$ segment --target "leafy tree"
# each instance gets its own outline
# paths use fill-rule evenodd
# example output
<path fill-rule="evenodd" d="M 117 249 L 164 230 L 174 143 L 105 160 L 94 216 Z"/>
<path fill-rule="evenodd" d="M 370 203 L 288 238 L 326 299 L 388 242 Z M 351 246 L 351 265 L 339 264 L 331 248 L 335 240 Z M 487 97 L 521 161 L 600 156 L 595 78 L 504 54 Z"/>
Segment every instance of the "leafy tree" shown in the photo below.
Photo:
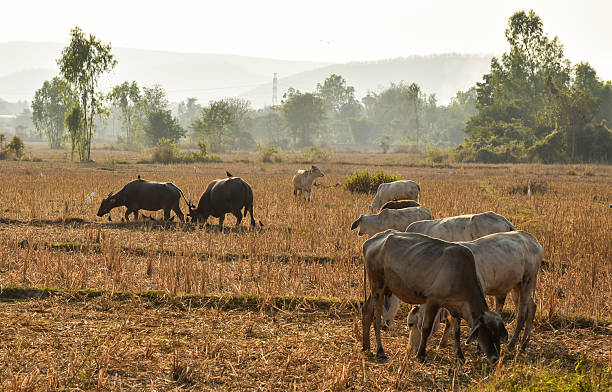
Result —
<path fill-rule="evenodd" d="M 64 121 L 67 109 L 71 102 L 71 93 L 68 84 L 62 79 L 58 77 L 54 77 L 51 81 L 45 81 L 42 87 L 36 91 L 32 103 L 32 117 L 35 128 L 39 134 L 45 134 L 49 142 L 50 148 L 55 149 L 60 149 L 62 145 L 62 138 L 65 130 L 64 125 Z"/>
<path fill-rule="evenodd" d="M 325 118 L 325 107 L 324 100 L 316 95 L 311 93 L 302 93 L 298 90 L 289 89 L 287 93 L 283 95 L 282 108 L 283 118 L 289 130 L 294 146 L 301 147 L 312 145 L 314 139 L 319 133 L 322 124 Z"/>
<path fill-rule="evenodd" d="M 349 121 L 358 117 L 362 111 L 362 106 L 355 98 L 355 89 L 351 86 L 347 86 L 345 79 L 341 76 L 336 74 L 332 74 L 325 80 L 323 84 L 318 83 L 316 89 L 316 94 L 325 102 L 327 124 L 332 138 L 339 142 L 346 142 L 351 136 L 349 132 L 350 128 Z"/>
<path fill-rule="evenodd" d="M 189 127 L 195 118 L 200 113 L 202 109 L 201 105 L 197 103 L 197 98 L 190 97 L 186 100 L 180 102 L 177 111 L 178 113 L 177 118 L 181 126 L 186 129 Z"/>
<path fill-rule="evenodd" d="M 57 60 L 62 75 L 72 88 L 79 100 L 82 113 L 81 129 L 75 130 L 84 134 L 79 139 L 85 144 L 78 149 L 80 160 L 90 160 L 91 144 L 95 130 L 94 117 L 103 113 L 102 98 L 97 88 L 101 75 L 113 69 L 117 62 L 111 52 L 111 44 L 104 44 L 93 35 L 86 36 L 84 32 L 77 26 L 71 30 L 71 41 L 68 46 L 63 49 L 61 58 Z"/>
<path fill-rule="evenodd" d="M 225 100 L 219 100 L 215 101 L 211 101 L 208 106 L 202 109 L 201 115 L 194 120 L 191 126 L 192 132 L 199 137 L 206 138 L 208 146 L 212 152 L 224 152 L 228 140 L 228 136 L 231 130 L 233 120 L 231 108 L 229 102 Z"/>
<path fill-rule="evenodd" d="M 122 120 L 126 134 L 126 139 L 128 144 L 135 144 L 135 128 L 133 123 L 141 96 L 140 89 L 135 81 L 131 83 L 126 81 L 121 84 L 114 87 L 107 97 L 116 106 L 120 108 L 122 115 Z"/>
<path fill-rule="evenodd" d="M 24 154 L 25 146 L 23 142 L 20 137 L 15 135 L 11 140 L 7 146 L 7 150 L 14 153 L 17 158 L 21 158 Z"/>
<path fill-rule="evenodd" d="M 173 117 L 170 110 L 155 110 L 147 113 L 145 119 L 145 134 L 149 145 L 156 146 L 161 139 L 167 140 L 171 143 L 176 143 L 181 137 L 185 136 L 186 132 L 180 125 L 175 117 Z"/>
<path fill-rule="evenodd" d="M 78 103 L 73 103 L 66 113 L 65 123 L 71 143 L 71 159 L 74 159 L 74 153 L 76 149 L 79 153 L 79 156 L 84 156 L 84 151 L 87 145 L 86 135 L 83 131 L 84 114 L 82 109 Z"/>

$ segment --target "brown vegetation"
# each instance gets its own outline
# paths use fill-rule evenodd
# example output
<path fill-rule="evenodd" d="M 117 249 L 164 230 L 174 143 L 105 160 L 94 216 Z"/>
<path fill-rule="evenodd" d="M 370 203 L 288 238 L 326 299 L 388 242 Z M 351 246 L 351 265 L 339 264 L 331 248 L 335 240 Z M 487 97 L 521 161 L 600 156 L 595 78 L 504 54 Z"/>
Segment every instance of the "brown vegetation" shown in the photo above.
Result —
<path fill-rule="evenodd" d="M 502 366 L 526 365 L 570 372 L 583 357 L 598 366 L 610 366 L 612 304 L 612 214 L 609 205 L 612 200 L 612 167 L 592 166 L 595 176 L 571 176 L 566 166 L 513 165 L 477 167 L 468 165 L 442 169 L 402 165 L 399 156 L 334 155 L 334 161 L 319 165 L 326 174 L 312 204 L 293 201 L 291 178 L 300 164 L 263 164 L 256 158 L 237 163 L 207 163 L 160 166 L 109 163 L 73 165 L 56 162 L 0 162 L 0 280 L 2 286 L 51 287 L 72 291 L 84 289 L 129 292 L 161 291 L 170 294 L 253 296 L 262 301 L 279 296 L 363 299 L 362 240 L 349 230 L 350 222 L 366 211 L 372 195 L 352 194 L 338 185 L 357 170 L 380 170 L 417 181 L 422 188 L 422 202 L 438 217 L 492 210 L 505 216 L 518 228 L 532 233 L 543 245 L 548 268 L 541 272 L 536 293 L 537 313 L 533 348 Z M 405 323 L 382 335 L 392 360 L 381 366 L 362 354 L 354 332 L 358 310 L 274 309 L 270 311 L 243 309 L 217 311 L 209 307 L 182 310 L 128 300 L 119 302 L 101 298 L 67 303 L 64 295 L 57 298 L 1 303 L 0 358 L 10 359 L 11 366 L 0 369 L 0 389 L 18 390 L 17 385 L 32 385 L 30 391 L 67 387 L 85 389 L 181 388 L 206 389 L 342 389 L 449 389 L 473 386 L 488 375 L 483 360 L 473 350 L 465 354 L 474 361 L 462 370 L 454 370 L 452 350 L 432 350 L 425 366 L 408 356 Z M 138 176 L 157 181 L 173 181 L 194 202 L 211 179 L 225 177 L 225 170 L 248 181 L 254 189 L 255 215 L 265 224 L 262 229 L 233 228 L 234 218 L 228 215 L 224 232 L 206 226 L 200 228 L 176 222 L 145 221 L 121 223 L 119 209 L 112 211 L 112 222 L 94 216 L 102 197 Z M 578 318 L 588 320 L 590 328 L 575 330 L 566 327 Z M 521 190 L 525 184 L 547 184 L 537 190 L 530 186 L 531 196 Z M 159 221 L 162 211 L 150 214 Z M 96 192 L 90 205 L 87 195 Z"/>

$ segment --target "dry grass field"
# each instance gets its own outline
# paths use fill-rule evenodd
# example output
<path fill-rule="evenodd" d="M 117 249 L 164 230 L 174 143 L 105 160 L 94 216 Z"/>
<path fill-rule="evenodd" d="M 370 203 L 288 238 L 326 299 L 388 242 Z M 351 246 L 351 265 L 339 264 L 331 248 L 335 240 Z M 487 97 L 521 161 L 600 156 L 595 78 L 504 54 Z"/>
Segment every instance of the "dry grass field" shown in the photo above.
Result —
<path fill-rule="evenodd" d="M 255 153 L 224 157 L 221 163 L 162 165 L 136 164 L 137 154 L 95 151 L 93 164 L 64 163 L 62 153 L 41 153 L 43 162 L 0 162 L 0 391 L 77 390 L 423 390 L 530 390 L 542 385 L 539 390 L 610 390 L 612 381 L 612 166 L 467 165 L 450 167 L 426 167 L 401 154 L 334 153 L 328 162 L 316 162 L 326 175 L 317 182 L 312 203 L 296 202 L 292 196 L 291 178 L 296 169 L 309 166 L 286 157 L 283 163 L 261 163 Z M 405 317 L 382 336 L 391 360 L 382 364 L 360 351 L 359 301 L 363 299 L 362 238 L 349 230 L 351 222 L 366 211 L 372 195 L 351 194 L 340 186 L 355 170 L 380 170 L 417 181 L 422 187 L 422 202 L 437 217 L 492 210 L 506 216 L 517 228 L 531 232 L 542 243 L 548 266 L 540 272 L 536 295 L 536 327 L 531 344 L 525 353 L 510 353 L 493 368 L 471 347 L 466 354 L 469 363 L 457 368 L 451 348 L 437 349 L 433 338 L 425 365 L 408 355 Z M 238 230 L 229 214 L 220 233 L 213 219 L 204 227 L 148 220 L 121 222 L 122 210 L 112 210 L 112 221 L 95 216 L 102 197 L 140 175 L 149 180 L 174 182 L 195 202 L 211 179 L 224 177 L 226 169 L 251 183 L 255 197 L 255 216 L 265 227 L 250 231 L 246 219 Z M 512 332 L 514 309 L 508 300 L 505 317 Z M 162 213 L 144 213 L 159 219 Z M 95 191 L 91 205 L 86 197 Z"/>

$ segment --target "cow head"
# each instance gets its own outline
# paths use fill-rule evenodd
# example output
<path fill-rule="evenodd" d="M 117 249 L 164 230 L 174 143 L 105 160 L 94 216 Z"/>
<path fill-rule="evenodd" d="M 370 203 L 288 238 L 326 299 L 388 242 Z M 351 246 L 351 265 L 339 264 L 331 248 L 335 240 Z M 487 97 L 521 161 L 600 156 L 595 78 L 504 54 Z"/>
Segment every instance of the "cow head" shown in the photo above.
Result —
<path fill-rule="evenodd" d="M 466 343 L 466 345 L 477 339 L 480 348 L 485 354 L 491 363 L 496 363 L 499 358 L 500 352 L 500 346 L 502 342 L 507 342 L 508 337 L 508 333 L 499 314 L 491 311 L 485 311 L 479 318 L 475 320 L 471 331 Z"/>
<path fill-rule="evenodd" d="M 352 230 L 359 228 L 358 233 L 359 236 L 366 234 L 364 233 L 366 232 L 362 231 L 362 226 L 361 224 L 363 216 L 362 214 L 358 219 L 353 222 L 350 228 Z"/>
<path fill-rule="evenodd" d="M 118 198 L 117 199 L 117 195 L 113 195 L 111 191 L 111 193 L 106 198 L 102 200 L 101 204 L 97 213 L 97 217 L 101 217 L 108 213 L 114 208 L 123 205 L 123 201 Z"/>
<path fill-rule="evenodd" d="M 205 222 L 211 214 L 210 209 L 206 203 L 200 202 L 197 208 L 190 200 L 189 205 L 189 212 L 186 216 L 190 217 L 192 222 L 196 223 L 201 222 Z"/>
<path fill-rule="evenodd" d="M 324 175 L 322 171 L 317 167 L 313 165 L 312 165 L 310 170 L 311 174 L 314 174 L 315 178 L 318 177 L 323 177 Z"/>

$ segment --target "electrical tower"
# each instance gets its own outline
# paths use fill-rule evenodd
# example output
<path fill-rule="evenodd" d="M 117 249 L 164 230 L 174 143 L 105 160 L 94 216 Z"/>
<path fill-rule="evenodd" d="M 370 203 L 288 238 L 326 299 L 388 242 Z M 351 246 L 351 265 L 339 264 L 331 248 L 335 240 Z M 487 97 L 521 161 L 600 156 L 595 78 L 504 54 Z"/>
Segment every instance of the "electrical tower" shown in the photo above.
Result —
<path fill-rule="evenodd" d="M 277 94 L 277 73 L 274 73 L 273 82 L 272 101 L 272 106 L 276 106 L 278 105 Z"/>

